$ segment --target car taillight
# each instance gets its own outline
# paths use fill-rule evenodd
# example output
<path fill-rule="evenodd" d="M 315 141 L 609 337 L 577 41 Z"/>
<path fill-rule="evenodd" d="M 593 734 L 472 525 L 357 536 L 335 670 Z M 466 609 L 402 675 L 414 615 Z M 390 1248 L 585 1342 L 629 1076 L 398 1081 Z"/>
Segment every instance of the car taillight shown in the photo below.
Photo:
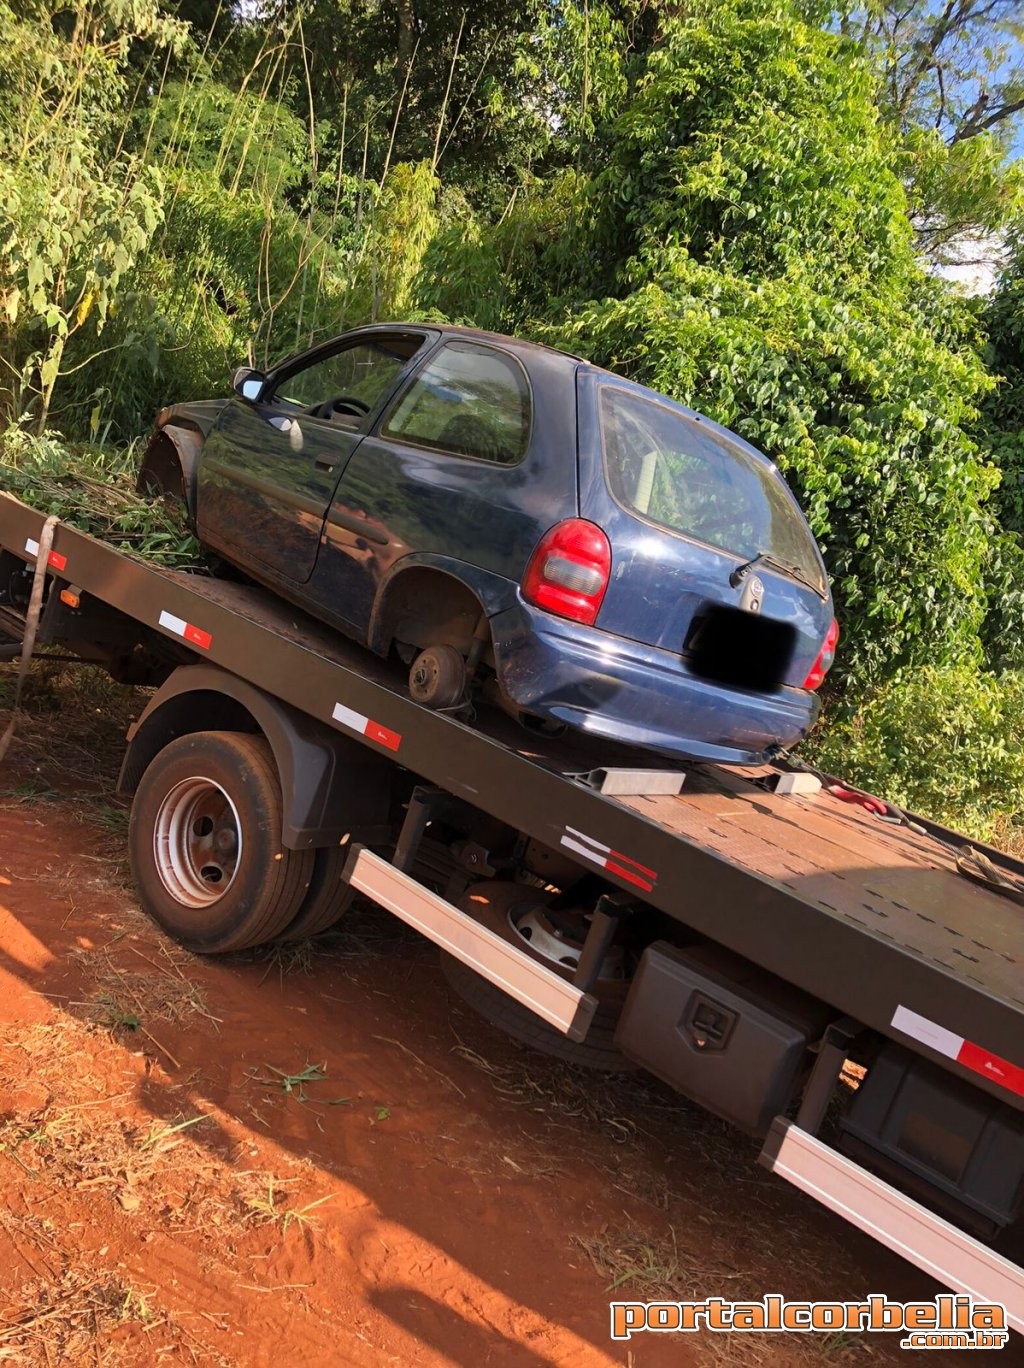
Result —
<path fill-rule="evenodd" d="M 804 682 L 803 687 L 808 690 L 816 690 L 823 682 L 834 661 L 837 643 L 839 638 L 839 627 L 837 621 L 833 619 L 816 659 Z"/>
<path fill-rule="evenodd" d="M 583 519 L 569 519 L 554 526 L 546 532 L 530 558 L 522 582 L 522 592 L 527 601 L 550 612 L 586 625 L 594 624 L 604 597 L 611 571 L 611 548 L 607 537 L 600 527 Z"/>

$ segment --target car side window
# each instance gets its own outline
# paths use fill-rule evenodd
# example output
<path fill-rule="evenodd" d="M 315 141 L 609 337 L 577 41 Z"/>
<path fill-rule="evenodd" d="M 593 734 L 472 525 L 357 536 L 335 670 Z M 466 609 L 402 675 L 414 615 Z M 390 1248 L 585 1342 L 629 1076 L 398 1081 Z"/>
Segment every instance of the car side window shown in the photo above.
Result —
<path fill-rule="evenodd" d="M 382 435 L 427 448 L 504 465 L 516 465 L 525 457 L 530 431 L 530 397 L 527 379 L 521 364 L 510 355 L 477 343 L 454 341 L 445 345 L 417 376 L 384 421 Z"/>
<path fill-rule="evenodd" d="M 301 368 L 284 374 L 265 398 L 269 403 L 311 411 L 348 399 L 356 402 L 347 407 L 354 416 L 371 410 L 396 382 L 402 370 L 424 341 L 422 337 L 386 337 L 361 340 Z M 335 416 L 324 411 L 321 416 Z"/>

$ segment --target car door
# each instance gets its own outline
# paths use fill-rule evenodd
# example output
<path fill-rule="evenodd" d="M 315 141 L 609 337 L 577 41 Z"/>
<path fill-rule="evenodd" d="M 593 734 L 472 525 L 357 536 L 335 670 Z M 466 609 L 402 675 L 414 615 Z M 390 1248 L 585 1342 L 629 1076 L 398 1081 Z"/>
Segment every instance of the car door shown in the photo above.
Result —
<path fill-rule="evenodd" d="M 198 475 L 197 528 L 202 541 L 259 576 L 299 585 L 309 580 L 316 562 L 325 515 L 340 475 L 383 403 L 389 398 L 430 334 L 425 330 L 372 330 L 352 335 L 283 363 L 267 376 L 255 400 L 235 395 L 225 406 L 204 446 Z"/>
<path fill-rule="evenodd" d="M 456 334 L 431 351 L 386 408 L 377 428 L 363 441 L 340 480 L 325 526 L 323 547 L 311 591 L 319 610 L 363 635 L 369 626 L 381 586 L 402 559 L 415 558 L 421 563 L 455 562 L 510 581 L 517 580 L 542 531 L 567 512 L 575 512 L 575 411 L 572 367 L 547 363 L 538 348 L 529 378 L 523 363 L 512 350 Z M 534 420 L 542 410 L 547 414 L 543 426 Z"/>

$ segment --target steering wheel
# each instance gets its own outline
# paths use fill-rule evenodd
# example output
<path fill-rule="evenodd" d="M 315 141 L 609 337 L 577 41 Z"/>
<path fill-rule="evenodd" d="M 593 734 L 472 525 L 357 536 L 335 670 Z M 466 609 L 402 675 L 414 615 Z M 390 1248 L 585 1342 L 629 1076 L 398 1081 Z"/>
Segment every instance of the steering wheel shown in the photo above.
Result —
<path fill-rule="evenodd" d="M 368 414 L 371 407 L 355 395 L 338 395 L 318 405 L 311 411 L 314 416 L 329 420 L 338 415 L 344 415 L 362 417 Z"/>

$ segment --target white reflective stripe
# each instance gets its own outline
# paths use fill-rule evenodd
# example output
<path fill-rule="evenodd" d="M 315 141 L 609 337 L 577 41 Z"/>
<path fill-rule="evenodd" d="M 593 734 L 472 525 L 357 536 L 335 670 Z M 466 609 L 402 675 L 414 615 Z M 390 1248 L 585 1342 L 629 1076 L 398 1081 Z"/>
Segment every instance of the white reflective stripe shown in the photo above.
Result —
<path fill-rule="evenodd" d="M 37 556 L 39 552 L 39 542 L 33 539 L 28 539 L 25 544 L 25 552 L 33 556 Z"/>
<path fill-rule="evenodd" d="M 891 1020 L 892 1027 L 947 1057 L 956 1059 L 965 1042 L 964 1038 L 959 1036 L 927 1018 L 901 1005 L 897 1007 Z"/>
<path fill-rule="evenodd" d="M 567 836 L 563 836 L 560 841 L 561 846 L 570 850 L 602 868 L 606 868 L 607 856 L 598 851 L 583 845 Z"/>
<path fill-rule="evenodd" d="M 604 856 L 611 854 L 611 848 L 598 842 L 588 835 L 573 828 L 567 825 L 565 831 L 567 835 L 585 843 L 596 851 L 600 852 Z"/>
<path fill-rule="evenodd" d="M 161 611 L 158 620 L 160 626 L 175 633 L 180 636 L 184 637 L 188 625 L 185 620 L 181 619 L 170 613 L 165 611 Z"/>
<path fill-rule="evenodd" d="M 332 714 L 333 719 L 352 729 L 361 735 L 365 735 L 370 719 L 341 704 L 337 703 L 334 707 Z"/>

